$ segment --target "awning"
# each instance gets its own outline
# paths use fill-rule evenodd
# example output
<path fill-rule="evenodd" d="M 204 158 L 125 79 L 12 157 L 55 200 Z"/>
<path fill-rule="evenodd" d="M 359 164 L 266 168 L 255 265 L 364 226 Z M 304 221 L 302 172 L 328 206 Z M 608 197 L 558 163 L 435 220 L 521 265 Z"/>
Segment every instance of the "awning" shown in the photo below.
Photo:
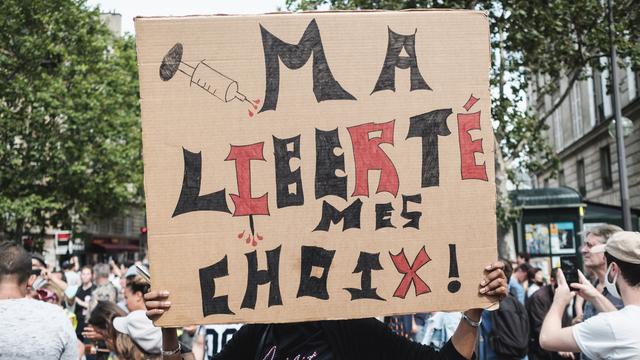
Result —
<path fill-rule="evenodd" d="M 105 252 L 114 252 L 112 253 L 121 252 L 136 252 L 140 251 L 140 246 L 132 244 L 108 243 L 99 243 L 93 242 L 91 246 L 100 251 Z"/>
<path fill-rule="evenodd" d="M 587 205 L 584 220 L 585 223 L 607 223 L 622 226 L 622 214 L 620 206 L 615 206 L 588 201 L 585 201 Z M 635 208 L 631 208 L 632 228 L 638 231 L 640 214 L 640 209 Z"/>
<path fill-rule="evenodd" d="M 509 192 L 509 194 L 513 207 L 526 209 L 545 208 L 574 208 L 583 207 L 586 205 L 582 200 L 581 195 L 574 189 L 567 187 L 560 187 L 556 188 L 544 188 L 520 190 L 516 190 Z"/>

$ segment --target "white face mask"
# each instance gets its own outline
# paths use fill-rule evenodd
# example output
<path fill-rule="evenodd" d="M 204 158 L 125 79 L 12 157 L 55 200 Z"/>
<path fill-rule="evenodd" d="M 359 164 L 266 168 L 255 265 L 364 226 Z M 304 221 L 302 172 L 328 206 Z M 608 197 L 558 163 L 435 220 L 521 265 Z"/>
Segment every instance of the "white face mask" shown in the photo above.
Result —
<path fill-rule="evenodd" d="M 605 275 L 604 279 L 605 287 L 610 294 L 614 297 L 618 299 L 622 299 L 617 289 L 616 283 L 618 275 L 617 273 L 612 281 L 609 281 L 609 275 L 611 271 L 612 267 L 612 264 L 610 264 Z"/>

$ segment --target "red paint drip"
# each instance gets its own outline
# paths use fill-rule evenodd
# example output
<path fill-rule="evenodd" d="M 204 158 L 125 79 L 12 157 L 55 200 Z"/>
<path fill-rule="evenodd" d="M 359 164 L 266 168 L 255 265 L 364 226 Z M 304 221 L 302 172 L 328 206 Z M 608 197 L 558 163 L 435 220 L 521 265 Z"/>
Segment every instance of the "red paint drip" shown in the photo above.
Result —
<path fill-rule="evenodd" d="M 246 244 L 249 244 L 252 240 L 252 238 L 250 234 L 245 240 Z"/>
<path fill-rule="evenodd" d="M 254 104 L 252 105 L 255 111 L 256 110 L 258 109 L 258 106 Z"/>
<path fill-rule="evenodd" d="M 254 115 L 254 113 L 250 110 L 248 110 L 248 113 L 249 117 L 253 117 Z"/>
<path fill-rule="evenodd" d="M 237 237 L 238 239 L 242 239 L 244 237 L 245 231 L 243 231 L 237 235 Z"/>
<path fill-rule="evenodd" d="M 256 243 L 255 239 L 252 239 L 252 246 L 255 247 L 257 246 L 257 241 Z"/>
<path fill-rule="evenodd" d="M 263 236 L 259 234 L 257 234 L 257 239 L 259 240 L 263 240 Z"/>
<path fill-rule="evenodd" d="M 256 99 L 252 101 L 257 105 L 258 104 L 260 104 L 261 100 L 260 99 Z"/>

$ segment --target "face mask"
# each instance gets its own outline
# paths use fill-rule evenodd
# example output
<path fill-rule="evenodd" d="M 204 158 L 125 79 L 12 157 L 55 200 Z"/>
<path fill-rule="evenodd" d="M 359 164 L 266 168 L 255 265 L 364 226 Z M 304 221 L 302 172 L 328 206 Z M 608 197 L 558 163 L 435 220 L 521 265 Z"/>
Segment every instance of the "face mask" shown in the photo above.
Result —
<path fill-rule="evenodd" d="M 618 299 L 622 299 L 617 289 L 616 282 L 618 275 L 617 273 L 612 281 L 609 281 L 609 275 L 611 271 L 612 267 L 612 264 L 610 264 L 604 277 L 605 287 L 610 294 L 614 297 Z"/>

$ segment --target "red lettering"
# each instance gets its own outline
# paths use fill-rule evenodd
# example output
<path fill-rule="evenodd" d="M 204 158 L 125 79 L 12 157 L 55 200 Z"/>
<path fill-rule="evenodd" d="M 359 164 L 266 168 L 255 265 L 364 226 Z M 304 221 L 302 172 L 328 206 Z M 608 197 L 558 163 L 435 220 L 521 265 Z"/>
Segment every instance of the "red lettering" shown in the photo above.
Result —
<path fill-rule="evenodd" d="M 480 164 L 476 164 L 475 153 L 480 153 L 484 154 L 482 144 L 482 139 L 472 140 L 471 136 L 469 133 L 470 130 L 480 130 L 480 111 L 475 113 L 467 114 L 457 114 L 461 167 L 462 180 L 471 179 L 488 180 L 485 163 Z"/>
<path fill-rule="evenodd" d="M 251 173 L 250 160 L 260 160 L 265 161 L 263 154 L 263 142 L 250 145 L 238 146 L 231 145 L 230 153 L 224 161 L 235 160 L 236 174 L 238 189 L 238 195 L 234 194 L 229 194 L 235 206 L 233 216 L 260 215 L 269 215 L 268 202 L 268 193 L 256 198 L 251 198 Z"/>
<path fill-rule="evenodd" d="M 368 123 L 347 128 L 351 137 L 354 155 L 356 175 L 356 182 L 354 191 L 352 196 L 369 196 L 368 175 L 368 170 L 381 170 L 379 182 L 376 193 L 385 192 L 391 193 L 395 197 L 397 194 L 399 186 L 399 178 L 395 167 L 393 163 L 386 153 L 380 147 L 381 142 L 393 145 L 394 141 L 394 121 L 383 123 Z M 381 136 L 369 139 L 369 133 L 381 130 Z"/>
<path fill-rule="evenodd" d="M 415 295 L 418 296 L 422 294 L 431 292 L 430 287 L 417 275 L 417 271 L 423 266 L 431 260 L 431 259 L 426 252 L 424 245 L 418 253 L 412 265 L 409 265 L 403 249 L 396 255 L 390 254 L 392 260 L 398 272 L 404 275 L 399 285 L 392 296 L 404 299 L 412 283 L 414 284 L 415 290 Z"/>

